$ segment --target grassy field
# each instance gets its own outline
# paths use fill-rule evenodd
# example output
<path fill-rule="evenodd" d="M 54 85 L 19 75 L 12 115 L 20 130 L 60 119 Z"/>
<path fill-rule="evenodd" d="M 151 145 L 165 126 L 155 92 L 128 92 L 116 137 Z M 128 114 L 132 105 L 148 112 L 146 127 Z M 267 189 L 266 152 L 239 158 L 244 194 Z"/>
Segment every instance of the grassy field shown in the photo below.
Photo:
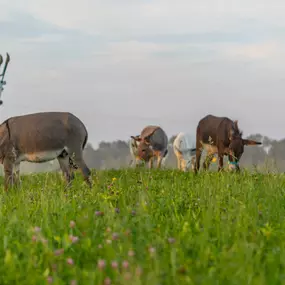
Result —
<path fill-rule="evenodd" d="M 201 174 L 195 177 L 192 173 L 183 173 L 176 171 L 120 170 L 122 171 L 103 171 L 94 176 L 94 185 L 91 191 L 87 188 L 79 173 L 71 188 L 65 191 L 64 184 L 60 174 L 41 174 L 22 177 L 22 189 L 5 193 L 1 189 L 0 232 L 0 284 L 133 284 L 157 285 L 162 284 L 271 284 L 285 284 L 285 175 L 276 175 L 216 173 Z"/>

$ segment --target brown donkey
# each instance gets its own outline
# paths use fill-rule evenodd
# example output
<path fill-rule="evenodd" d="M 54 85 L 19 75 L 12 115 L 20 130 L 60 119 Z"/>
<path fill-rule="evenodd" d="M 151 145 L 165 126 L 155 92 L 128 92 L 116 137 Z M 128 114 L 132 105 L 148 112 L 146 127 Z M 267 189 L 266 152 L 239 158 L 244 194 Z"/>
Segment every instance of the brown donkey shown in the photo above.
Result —
<path fill-rule="evenodd" d="M 242 139 L 242 133 L 239 129 L 238 125 L 238 121 L 233 121 L 226 117 L 218 117 L 211 115 L 207 115 L 199 121 L 197 128 L 196 137 L 196 159 L 195 172 L 196 174 L 200 167 L 200 163 L 201 155 L 204 148 L 208 152 L 205 160 L 203 164 L 203 169 L 208 169 L 211 161 L 216 153 L 218 154 L 219 164 L 219 172 L 223 167 L 223 156 L 227 155 L 229 160 L 230 166 L 233 166 L 235 170 L 240 170 L 239 165 L 239 161 L 244 151 L 244 146 L 249 145 L 260 145 L 263 143 L 252 140 Z"/>

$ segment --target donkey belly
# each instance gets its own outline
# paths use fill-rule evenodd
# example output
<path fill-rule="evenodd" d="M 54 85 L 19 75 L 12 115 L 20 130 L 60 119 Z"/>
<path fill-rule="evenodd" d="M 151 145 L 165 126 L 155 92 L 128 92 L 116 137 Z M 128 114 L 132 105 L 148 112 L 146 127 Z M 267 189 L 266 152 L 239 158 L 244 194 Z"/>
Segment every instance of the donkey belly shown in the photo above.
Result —
<path fill-rule="evenodd" d="M 50 161 L 55 159 L 65 151 L 65 149 L 63 148 L 61 149 L 51 150 L 47 151 L 43 151 L 33 152 L 22 154 L 19 157 L 17 161 L 23 161 L 39 163 Z"/>

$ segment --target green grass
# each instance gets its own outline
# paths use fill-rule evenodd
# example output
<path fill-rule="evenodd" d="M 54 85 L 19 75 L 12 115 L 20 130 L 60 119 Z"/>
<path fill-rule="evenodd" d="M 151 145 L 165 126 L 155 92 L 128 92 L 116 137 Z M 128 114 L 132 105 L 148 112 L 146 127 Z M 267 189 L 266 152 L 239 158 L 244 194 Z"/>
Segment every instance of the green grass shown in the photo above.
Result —
<path fill-rule="evenodd" d="M 4 193 L 2 185 L 0 197 L 0 284 L 45 284 L 49 283 L 55 284 L 81 284 L 145 284 L 149 285 L 170 284 L 271 284 L 285 284 L 285 175 L 267 175 L 243 173 L 239 175 L 228 173 L 202 173 L 195 177 L 192 173 L 183 173 L 176 171 L 120 170 L 122 171 L 101 171 L 94 175 L 94 185 L 92 190 L 87 188 L 79 173 L 71 188 L 65 191 L 63 181 L 60 174 L 42 174 L 22 177 L 22 189 Z M 75 221 L 75 226 L 70 228 L 70 221 Z M 39 227 L 41 231 L 35 231 L 34 227 Z"/>

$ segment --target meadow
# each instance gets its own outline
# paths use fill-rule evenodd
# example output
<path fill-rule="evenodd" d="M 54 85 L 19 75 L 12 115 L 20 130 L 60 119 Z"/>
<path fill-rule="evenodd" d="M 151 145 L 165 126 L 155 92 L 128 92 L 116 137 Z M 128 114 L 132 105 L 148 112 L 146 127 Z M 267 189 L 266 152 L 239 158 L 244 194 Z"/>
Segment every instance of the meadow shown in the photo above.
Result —
<path fill-rule="evenodd" d="M 281 174 L 263 174 L 242 172 L 242 174 L 209 172 L 197 175 L 171 170 L 120 170 L 98 171 L 93 176 L 93 186 L 92 191 L 86 186 L 79 172 L 71 188 L 67 190 L 60 173 L 50 173 L 22 176 L 22 188 L 5 193 L 2 186 L 0 197 L 0 260 L 0 284 L 117 284 L 148 285 L 171 284 L 257 284 L 285 284 L 285 176 Z"/>

